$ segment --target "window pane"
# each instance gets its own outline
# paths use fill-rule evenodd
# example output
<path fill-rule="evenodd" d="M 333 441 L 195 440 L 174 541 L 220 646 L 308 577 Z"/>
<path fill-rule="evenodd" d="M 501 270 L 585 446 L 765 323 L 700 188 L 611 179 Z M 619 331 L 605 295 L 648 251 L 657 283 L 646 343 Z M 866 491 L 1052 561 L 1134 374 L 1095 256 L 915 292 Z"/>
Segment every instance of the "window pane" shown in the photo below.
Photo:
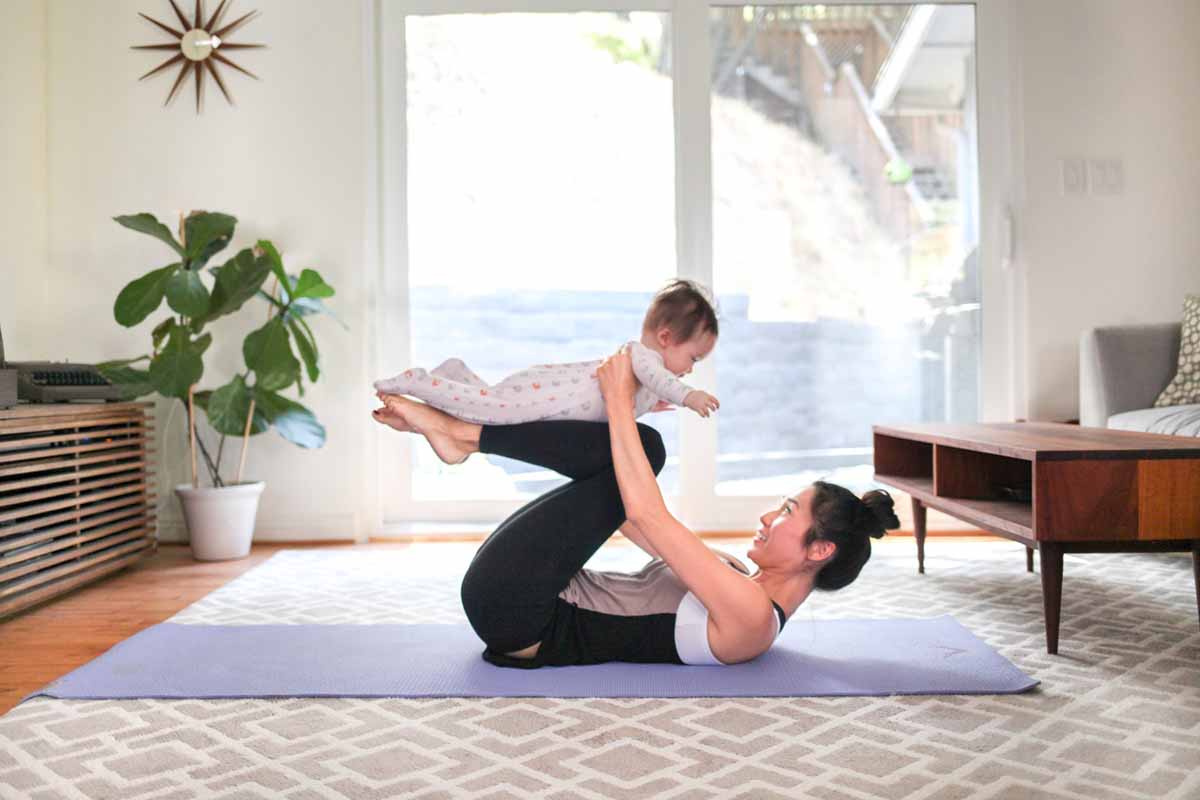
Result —
<path fill-rule="evenodd" d="M 488 384 L 535 364 L 601 359 L 638 334 L 650 295 L 675 273 L 672 85 L 659 68 L 664 16 L 608 13 L 451 15 L 407 18 L 409 267 L 413 363 L 428 370 L 450 357 L 460 358 Z M 538 494 L 563 479 L 539 468 L 497 457 L 473 458 L 463 465 L 446 468 L 423 443 L 414 449 L 414 496 L 418 499 L 506 498 Z M 642 419 L 661 428 L 670 452 L 678 453 L 673 415 L 659 414 Z M 674 468 L 663 483 L 672 492 Z"/>
<path fill-rule="evenodd" d="M 818 477 L 857 487 L 871 481 L 871 424 L 902 421 L 975 420 L 978 407 L 980 293 L 977 262 L 978 221 L 974 62 L 974 8 L 969 5 L 803 6 L 784 7 L 721 7 L 710 10 L 713 53 L 714 276 L 723 314 L 721 342 L 715 353 L 720 392 L 718 494 L 784 494 Z"/>

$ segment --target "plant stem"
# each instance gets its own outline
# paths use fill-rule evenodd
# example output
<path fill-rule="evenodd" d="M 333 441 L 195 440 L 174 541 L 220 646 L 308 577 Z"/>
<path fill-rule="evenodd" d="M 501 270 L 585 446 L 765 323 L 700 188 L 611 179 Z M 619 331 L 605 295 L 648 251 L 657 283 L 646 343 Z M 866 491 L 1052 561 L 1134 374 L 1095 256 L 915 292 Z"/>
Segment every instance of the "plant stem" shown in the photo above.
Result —
<path fill-rule="evenodd" d="M 204 444 L 202 437 L 197 432 L 197 443 L 206 463 L 213 486 L 218 488 L 224 486 L 224 483 L 220 476 L 218 467 L 213 461 L 207 449 Z"/>
<path fill-rule="evenodd" d="M 193 390 L 194 387 L 189 387 L 188 392 L 187 407 L 187 413 L 190 459 L 191 475 L 193 488 L 199 488 L 196 460 L 196 437 L 194 413 Z"/>
<path fill-rule="evenodd" d="M 243 444 L 239 464 L 235 478 L 235 483 L 240 484 L 246 456 L 248 439 L 254 411 L 255 407 L 255 400 L 252 396 L 243 434 Z"/>
<path fill-rule="evenodd" d="M 216 459 L 216 463 L 219 469 L 221 464 L 223 452 L 223 447 L 224 449 L 226 438 L 226 434 L 222 433 L 219 442 Z"/>
<path fill-rule="evenodd" d="M 205 466 L 209 473 L 211 482 L 214 487 L 223 487 L 224 483 L 220 476 L 218 466 L 214 463 L 199 431 L 193 428 L 194 422 L 191 418 L 192 408 L 191 410 L 185 402 L 185 413 L 188 417 L 188 426 L 187 437 L 194 465 L 196 449 L 201 454 L 205 462 Z M 193 485 L 198 486 L 195 477 L 193 477 Z"/>

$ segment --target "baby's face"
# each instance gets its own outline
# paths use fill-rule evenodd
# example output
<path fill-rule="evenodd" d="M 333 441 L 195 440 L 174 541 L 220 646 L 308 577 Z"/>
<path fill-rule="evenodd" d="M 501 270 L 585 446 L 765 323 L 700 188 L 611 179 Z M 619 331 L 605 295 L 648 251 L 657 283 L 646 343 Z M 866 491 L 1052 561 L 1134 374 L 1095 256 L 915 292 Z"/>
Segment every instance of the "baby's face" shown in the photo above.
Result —
<path fill-rule="evenodd" d="M 704 331 L 684 342 L 677 344 L 668 338 L 661 351 L 664 359 L 664 366 L 674 374 L 681 377 L 692 372 L 694 365 L 709 354 L 714 348 L 718 338 L 710 331 Z"/>

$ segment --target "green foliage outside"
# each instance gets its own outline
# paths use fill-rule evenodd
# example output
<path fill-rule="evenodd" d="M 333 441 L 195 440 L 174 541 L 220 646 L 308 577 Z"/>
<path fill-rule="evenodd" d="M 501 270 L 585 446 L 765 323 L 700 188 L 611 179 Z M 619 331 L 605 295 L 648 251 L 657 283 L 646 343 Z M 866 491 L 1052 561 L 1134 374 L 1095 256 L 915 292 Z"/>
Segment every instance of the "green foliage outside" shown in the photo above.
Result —
<path fill-rule="evenodd" d="M 656 67 L 660 54 L 661 44 L 657 38 L 651 38 L 644 29 L 630 21 L 627 15 L 615 14 L 589 15 L 589 27 L 594 24 L 597 29 L 589 32 L 588 37 L 595 47 L 608 53 L 615 63 L 631 63 L 651 69 Z"/>

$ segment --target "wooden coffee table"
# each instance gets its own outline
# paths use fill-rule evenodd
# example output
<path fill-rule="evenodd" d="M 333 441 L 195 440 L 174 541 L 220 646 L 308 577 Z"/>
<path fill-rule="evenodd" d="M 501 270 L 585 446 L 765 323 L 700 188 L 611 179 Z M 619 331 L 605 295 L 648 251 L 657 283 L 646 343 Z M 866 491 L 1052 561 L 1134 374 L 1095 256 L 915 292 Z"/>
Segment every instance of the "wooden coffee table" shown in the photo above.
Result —
<path fill-rule="evenodd" d="M 1192 551 L 1198 612 L 1200 608 L 1200 439 L 1146 434 L 1051 423 L 931 424 L 873 427 L 875 480 L 911 495 L 919 572 L 923 572 L 927 506 L 1027 546 L 1027 568 L 1032 570 L 1032 551 L 1039 550 L 1048 653 L 1057 654 L 1061 601 L 1063 552 L 1106 552 Z"/>

